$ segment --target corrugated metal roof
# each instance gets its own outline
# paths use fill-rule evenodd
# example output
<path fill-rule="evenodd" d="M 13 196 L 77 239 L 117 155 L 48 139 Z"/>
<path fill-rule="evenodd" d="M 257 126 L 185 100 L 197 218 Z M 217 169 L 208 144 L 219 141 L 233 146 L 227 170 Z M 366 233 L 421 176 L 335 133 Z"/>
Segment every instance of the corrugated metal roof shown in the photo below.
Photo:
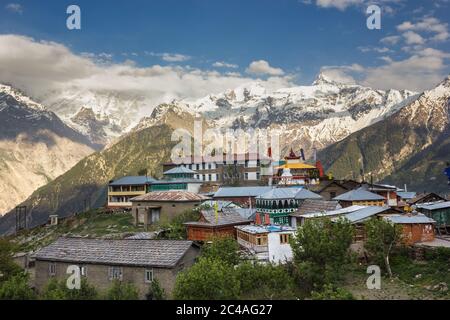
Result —
<path fill-rule="evenodd" d="M 352 190 L 334 198 L 333 199 L 333 200 L 344 201 L 356 201 L 377 200 L 385 200 L 385 198 L 379 195 L 360 188 L 354 190 Z"/>
<path fill-rule="evenodd" d="M 48 246 L 41 249 L 35 255 L 35 259 L 40 260 L 67 262 L 115 265 L 147 266 L 162 267 L 174 267 L 192 245 L 192 241 L 164 240 L 121 240 L 99 239 L 73 238 L 60 238 Z"/>
<path fill-rule="evenodd" d="M 352 212 L 345 215 L 343 216 L 352 223 L 360 222 L 365 220 L 371 217 L 391 209 L 390 207 L 386 206 L 381 207 L 379 206 L 368 206 L 363 208 L 362 208 L 353 212 Z M 336 219 L 338 218 L 333 218 Z"/>
<path fill-rule="evenodd" d="M 420 205 L 420 208 L 427 210 L 436 210 L 441 209 L 450 208 L 450 201 L 445 201 L 447 202 L 441 202 L 433 204 L 424 205 Z"/>
<path fill-rule="evenodd" d="M 262 194 L 257 197 L 259 199 L 266 199 L 270 200 L 283 199 L 294 199 L 296 194 L 299 192 L 299 188 L 274 188 Z"/>
<path fill-rule="evenodd" d="M 383 217 L 383 219 L 390 221 L 395 224 L 425 224 L 436 223 L 436 221 L 422 214 L 410 215 L 401 215 L 397 214 L 399 215 L 391 215 Z"/>
<path fill-rule="evenodd" d="M 178 174 L 195 174 L 196 172 L 188 168 L 181 166 L 170 169 L 164 172 L 165 175 Z"/>
<path fill-rule="evenodd" d="M 409 192 L 399 191 L 401 192 L 397 192 L 397 194 L 400 198 L 405 199 L 412 199 L 416 196 L 416 192 Z"/>
<path fill-rule="evenodd" d="M 256 197 L 260 195 L 273 189 L 273 187 L 269 186 L 251 186 L 247 187 L 222 187 L 214 194 L 214 198 L 231 197 Z"/>
<path fill-rule="evenodd" d="M 149 184 L 153 182 L 158 181 L 157 180 L 151 177 L 141 176 L 126 176 L 113 181 L 108 185 L 112 186 L 127 185 L 140 185 Z"/>
<path fill-rule="evenodd" d="M 330 216 L 334 216 L 346 214 L 350 213 L 366 208 L 366 206 L 353 205 L 345 208 L 335 209 L 336 210 L 321 211 L 311 212 L 303 214 L 295 215 L 296 216 L 307 218 L 323 217 Z"/>
<path fill-rule="evenodd" d="M 191 202 L 208 200 L 208 198 L 202 195 L 187 191 L 174 190 L 172 191 L 156 191 L 150 192 L 144 195 L 138 196 L 129 200 L 133 202 L 146 201 L 162 201 L 187 202 Z"/>
<path fill-rule="evenodd" d="M 193 178 L 178 178 L 176 179 L 168 179 L 156 180 L 150 183 L 152 185 L 169 184 L 173 184 L 192 183 L 203 183 L 201 180 Z"/>

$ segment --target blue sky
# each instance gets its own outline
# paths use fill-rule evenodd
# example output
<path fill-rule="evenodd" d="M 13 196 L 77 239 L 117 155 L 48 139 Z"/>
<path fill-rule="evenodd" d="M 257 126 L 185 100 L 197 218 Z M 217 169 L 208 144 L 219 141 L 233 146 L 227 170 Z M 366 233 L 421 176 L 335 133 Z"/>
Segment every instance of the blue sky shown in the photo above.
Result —
<path fill-rule="evenodd" d="M 449 72 L 450 35 L 444 33 L 449 30 L 450 4 L 449 0 L 429 1 L 413 1 L 391 0 L 373 1 L 382 7 L 381 30 L 367 30 L 365 10 L 369 4 L 364 0 L 175 0 L 156 1 L 136 0 L 120 1 L 94 0 L 62 1 L 2 0 L 0 7 L 0 34 L 10 34 L 30 37 L 37 41 L 51 41 L 65 46 L 74 54 L 84 56 L 101 63 L 119 64 L 132 60 L 138 69 L 157 65 L 196 68 L 203 71 L 214 70 L 223 74 L 231 72 L 252 78 L 289 77 L 288 81 L 293 84 L 310 84 L 321 69 L 330 69 L 333 76 L 356 80 L 365 84 L 382 87 L 384 82 L 379 79 L 387 76 L 389 85 L 398 83 L 404 71 L 407 81 L 412 81 L 411 87 L 398 84 L 409 89 L 425 89 Z M 66 7 L 71 4 L 80 5 L 82 16 L 82 29 L 69 31 L 66 27 Z M 251 63 L 262 60 L 267 64 L 256 64 L 256 72 L 251 72 Z M 429 80 L 423 84 L 424 75 Z M 430 61 L 437 64 L 430 67 Z M 416 71 L 407 70 L 419 67 Z"/>

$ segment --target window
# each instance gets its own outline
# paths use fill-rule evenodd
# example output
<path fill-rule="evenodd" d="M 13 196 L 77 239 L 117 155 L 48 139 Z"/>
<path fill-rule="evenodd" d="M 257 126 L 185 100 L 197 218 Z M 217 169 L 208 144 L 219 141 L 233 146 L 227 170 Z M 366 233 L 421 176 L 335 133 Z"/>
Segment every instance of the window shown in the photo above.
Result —
<path fill-rule="evenodd" d="M 210 173 L 208 176 L 208 181 L 212 181 L 212 176 Z"/>
<path fill-rule="evenodd" d="M 211 170 L 212 168 L 212 166 L 210 162 L 208 165 L 208 169 Z"/>
<path fill-rule="evenodd" d="M 248 168 L 249 166 L 249 162 L 247 159 L 245 162 L 245 167 Z"/>
<path fill-rule="evenodd" d="M 50 263 L 49 266 L 49 275 L 51 276 L 55 276 L 56 274 L 56 264 L 54 263 Z"/>
<path fill-rule="evenodd" d="M 121 267 L 110 267 L 109 270 L 109 280 L 117 280 L 121 281 L 122 279 L 123 274 L 122 269 Z"/>
<path fill-rule="evenodd" d="M 145 283 L 149 283 L 153 282 L 153 269 L 146 269 L 145 272 Z"/>
<path fill-rule="evenodd" d="M 259 180 L 260 180 L 260 172 L 256 172 L 256 179 Z"/>
<path fill-rule="evenodd" d="M 249 175 L 246 171 L 245 176 L 245 180 L 248 180 L 249 179 Z"/>
<path fill-rule="evenodd" d="M 290 235 L 288 234 L 280 234 L 280 242 L 281 244 L 285 244 L 289 243 L 289 239 Z"/>
<path fill-rule="evenodd" d="M 330 192 L 330 198 L 332 199 L 336 197 L 336 192 Z"/>

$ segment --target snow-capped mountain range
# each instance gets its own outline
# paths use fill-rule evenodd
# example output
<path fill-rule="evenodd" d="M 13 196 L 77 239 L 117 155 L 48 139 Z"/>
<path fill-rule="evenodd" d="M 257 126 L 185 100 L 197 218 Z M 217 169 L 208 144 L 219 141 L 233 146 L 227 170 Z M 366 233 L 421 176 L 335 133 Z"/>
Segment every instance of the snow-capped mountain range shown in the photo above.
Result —
<path fill-rule="evenodd" d="M 270 93 L 258 82 L 250 83 L 217 95 L 212 95 L 193 101 L 183 100 L 157 106 L 150 117 L 143 118 L 134 130 L 137 130 L 160 123 L 167 112 L 188 113 L 195 117 L 203 117 L 210 128 L 231 129 L 244 129 L 251 128 L 270 129 L 272 133 L 279 134 L 285 151 L 289 144 L 297 150 L 301 147 L 308 151 L 313 147 L 320 149 L 344 138 L 352 133 L 379 121 L 392 114 L 417 97 L 417 93 L 405 90 L 376 90 L 358 85 L 353 85 L 338 83 L 320 74 L 311 86 L 303 86 L 280 89 Z M 193 126 L 186 122 L 186 126 Z"/>

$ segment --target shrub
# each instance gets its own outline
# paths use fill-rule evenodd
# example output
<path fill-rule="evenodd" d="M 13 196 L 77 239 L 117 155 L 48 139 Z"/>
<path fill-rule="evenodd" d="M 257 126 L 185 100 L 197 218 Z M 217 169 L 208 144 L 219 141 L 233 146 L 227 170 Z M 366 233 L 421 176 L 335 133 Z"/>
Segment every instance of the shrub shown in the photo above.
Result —
<path fill-rule="evenodd" d="M 112 285 L 108 290 L 106 294 L 106 299 L 109 300 L 138 300 L 139 298 L 139 294 L 137 288 L 131 283 L 123 283 L 119 281 L 115 280 Z"/>
<path fill-rule="evenodd" d="M 164 290 L 160 285 L 159 281 L 155 279 L 152 282 L 150 285 L 149 290 L 146 296 L 148 300 L 164 300 L 166 299 L 166 295 Z"/>
<path fill-rule="evenodd" d="M 89 284 L 85 278 L 81 278 L 81 284 L 80 289 L 70 289 L 67 287 L 66 280 L 59 281 L 55 278 L 52 278 L 47 284 L 42 293 L 41 298 L 45 300 L 95 300 L 99 298 L 98 292 L 94 287 Z"/>
<path fill-rule="evenodd" d="M 30 287 L 28 283 L 29 278 L 27 273 L 21 273 L 10 277 L 5 281 L 0 284 L 0 300 L 31 300 L 36 298 L 34 291 Z"/>
<path fill-rule="evenodd" d="M 240 261 L 239 249 L 239 245 L 235 239 L 231 237 L 219 237 L 212 239 L 212 242 L 205 244 L 202 249 L 202 257 L 213 259 L 218 259 L 222 261 L 231 265 L 237 265 Z"/>
<path fill-rule="evenodd" d="M 354 298 L 352 294 L 348 291 L 342 288 L 339 288 L 335 287 L 331 284 L 328 284 L 324 285 L 321 291 L 312 291 L 311 296 L 312 300 L 354 300 Z"/>

